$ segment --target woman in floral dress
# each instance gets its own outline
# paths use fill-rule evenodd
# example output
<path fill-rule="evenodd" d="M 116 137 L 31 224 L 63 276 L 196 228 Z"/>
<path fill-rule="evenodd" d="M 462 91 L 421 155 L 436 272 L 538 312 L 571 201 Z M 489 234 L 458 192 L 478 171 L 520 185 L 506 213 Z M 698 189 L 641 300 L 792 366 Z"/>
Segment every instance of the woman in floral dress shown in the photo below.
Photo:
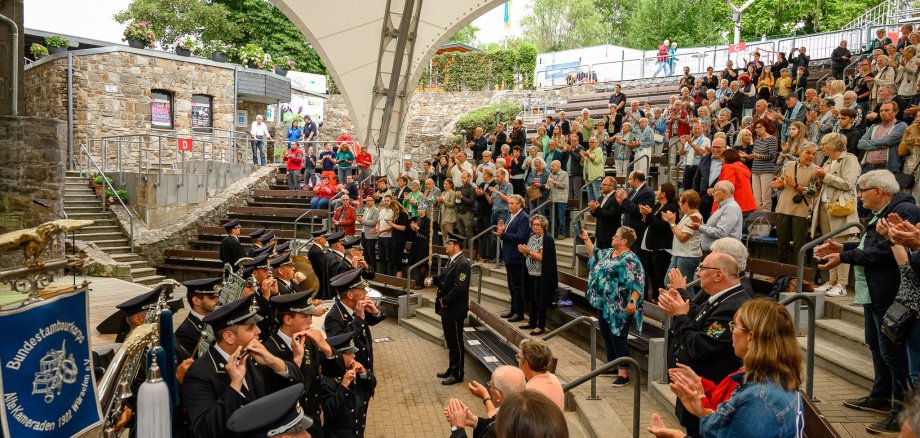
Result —
<path fill-rule="evenodd" d="M 586 231 L 582 230 L 581 238 L 589 255 L 588 266 L 589 271 L 587 297 L 590 304 L 597 309 L 608 362 L 629 355 L 627 339 L 630 328 L 635 320 L 637 330 L 641 333 L 643 293 L 645 289 L 645 273 L 638 256 L 629 250 L 637 238 L 635 231 L 630 227 L 622 226 L 615 232 L 611 249 L 598 249 L 590 239 Z M 629 383 L 628 366 L 624 365 L 619 367 L 619 373 L 612 385 L 619 387 Z"/>

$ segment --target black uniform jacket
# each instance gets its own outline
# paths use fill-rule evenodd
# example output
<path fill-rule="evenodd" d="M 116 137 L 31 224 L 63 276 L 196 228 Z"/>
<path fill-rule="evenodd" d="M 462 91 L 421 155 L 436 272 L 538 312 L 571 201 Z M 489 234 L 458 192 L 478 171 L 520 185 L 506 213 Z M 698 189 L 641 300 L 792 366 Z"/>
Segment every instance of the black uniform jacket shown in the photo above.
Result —
<path fill-rule="evenodd" d="M 435 305 L 436 313 L 446 320 L 461 320 L 466 317 L 469 309 L 469 295 L 471 271 L 470 261 L 461 253 L 445 267 L 441 274 L 432 278 L 434 284 L 438 287 Z"/>
<path fill-rule="evenodd" d="M 230 387 L 230 377 L 224 369 L 226 362 L 215 346 L 211 346 L 208 353 L 197 359 L 187 372 L 182 387 L 183 403 L 186 408 L 190 422 L 191 435 L 200 438 L 221 438 L 234 435 L 227 430 L 226 425 L 231 414 L 243 405 L 283 388 L 303 381 L 303 376 L 299 368 L 290 362 L 286 362 L 288 376 L 284 377 L 267 367 L 257 364 L 250 356 L 246 361 L 245 385 L 242 394 Z"/>
<path fill-rule="evenodd" d="M 227 236 L 222 240 L 220 250 L 220 258 L 223 263 L 229 263 L 236 271 L 236 262 L 243 257 L 244 253 L 242 245 L 237 237 L 231 236 Z"/>
<path fill-rule="evenodd" d="M 321 384 L 321 403 L 325 419 L 323 429 L 325 438 L 360 438 L 364 437 L 368 404 L 373 395 L 377 383 L 376 378 L 371 370 L 367 370 L 365 377 L 357 376 L 348 388 L 343 387 L 340 378 L 323 377 Z"/>
<path fill-rule="evenodd" d="M 318 423 L 320 410 L 319 395 L 320 383 L 322 375 L 341 376 L 345 371 L 344 362 L 340 354 L 328 359 L 312 342 L 308 341 L 305 345 L 304 357 L 300 367 L 305 387 L 304 393 L 301 399 L 301 405 L 308 416 Z M 265 344 L 266 349 L 275 356 L 292 363 L 294 354 L 282 338 L 275 331 Z"/>
<path fill-rule="evenodd" d="M 200 338 L 201 332 L 206 326 L 202 321 L 190 312 L 188 317 L 183 321 L 175 332 L 176 339 L 179 346 L 191 357 L 195 355 L 197 346 Z"/>
<path fill-rule="evenodd" d="M 349 313 L 349 309 L 337 299 L 335 303 L 326 316 L 324 327 L 327 337 L 331 337 L 351 332 L 355 346 L 358 350 L 355 359 L 369 370 L 373 370 L 373 339 L 369 326 L 376 325 L 387 317 L 387 313 L 382 307 L 378 308 L 379 312 L 377 316 L 365 311 L 365 320 Z"/>

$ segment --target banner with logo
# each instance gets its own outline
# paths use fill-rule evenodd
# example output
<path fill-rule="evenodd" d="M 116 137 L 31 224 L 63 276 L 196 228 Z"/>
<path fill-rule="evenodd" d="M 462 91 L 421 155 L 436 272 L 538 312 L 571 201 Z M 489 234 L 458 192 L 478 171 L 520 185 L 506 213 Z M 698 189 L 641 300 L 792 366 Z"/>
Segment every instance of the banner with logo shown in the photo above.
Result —
<path fill-rule="evenodd" d="M 79 434 L 99 424 L 101 416 L 92 369 L 88 327 L 87 298 L 85 290 L 78 290 L 14 309 L 0 311 L 0 332 L 4 335 L 0 346 L 0 394 L 2 398 L 0 413 L 4 437 L 68 437 Z"/>

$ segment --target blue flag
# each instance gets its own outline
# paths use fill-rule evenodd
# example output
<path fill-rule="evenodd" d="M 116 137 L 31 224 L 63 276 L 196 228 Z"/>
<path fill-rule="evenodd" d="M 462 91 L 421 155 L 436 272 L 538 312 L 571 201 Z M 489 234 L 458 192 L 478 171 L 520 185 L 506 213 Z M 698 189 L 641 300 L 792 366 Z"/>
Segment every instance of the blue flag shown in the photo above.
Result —
<path fill-rule="evenodd" d="M 99 424 L 101 415 L 95 388 L 88 331 L 87 297 L 84 289 L 29 304 L 16 309 L 0 311 L 0 331 L 5 339 L 0 345 L 0 378 L 1 414 L 3 433 L 5 437 L 65 437 L 79 434 Z"/>

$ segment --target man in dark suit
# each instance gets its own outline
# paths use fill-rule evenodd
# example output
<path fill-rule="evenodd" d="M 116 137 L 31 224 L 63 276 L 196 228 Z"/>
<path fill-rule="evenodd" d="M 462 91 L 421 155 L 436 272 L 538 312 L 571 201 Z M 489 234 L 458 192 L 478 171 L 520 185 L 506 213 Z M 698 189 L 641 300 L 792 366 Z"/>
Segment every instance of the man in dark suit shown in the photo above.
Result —
<path fill-rule="evenodd" d="M 244 251 L 238 237 L 240 233 L 241 227 L 238 219 L 235 218 L 221 225 L 229 235 L 222 240 L 220 250 L 220 259 L 225 264 L 229 264 L 235 268 L 237 261 L 244 256 Z"/>
<path fill-rule="evenodd" d="M 531 232 L 529 216 L 523 209 L 524 199 L 519 195 L 511 195 L 508 200 L 510 215 L 510 219 L 506 222 L 499 220 L 495 234 L 502 242 L 502 260 L 505 264 L 511 300 L 511 308 L 507 313 L 500 315 L 504 318 L 508 318 L 509 322 L 516 322 L 524 319 L 524 294 L 525 260 L 521 252 L 517 250 L 519 244 L 527 244 Z"/>
<path fill-rule="evenodd" d="M 726 141 L 721 138 L 715 138 L 712 142 L 711 149 L 711 153 L 702 157 L 693 180 L 693 189 L 698 192 L 700 199 L 699 210 L 703 217 L 703 222 L 707 221 L 712 211 L 713 197 L 709 193 L 709 189 L 713 188 L 718 179 L 722 166 L 722 154 L 726 148 Z"/>
<path fill-rule="evenodd" d="M 507 365 L 503 365 L 496 368 L 492 373 L 488 388 L 475 381 L 471 382 L 468 390 L 475 396 L 482 399 L 484 407 L 487 412 L 497 412 L 505 399 L 526 390 L 526 380 L 523 371 L 518 367 Z M 491 438 L 497 436 L 494 426 L 497 415 L 478 417 L 458 399 L 453 398 L 448 401 L 446 409 L 446 420 L 452 425 L 450 438 L 468 437 L 465 431 L 466 427 L 473 428 L 473 438 Z"/>
<path fill-rule="evenodd" d="M 462 382 L 464 377 L 463 323 L 469 309 L 469 292 L 471 272 L 471 266 L 469 260 L 461 253 L 463 237 L 449 232 L 449 236 L 443 236 L 446 252 L 450 258 L 448 264 L 442 271 L 440 275 L 428 278 L 425 283 L 429 286 L 434 285 L 438 287 L 435 303 L 435 311 L 441 318 L 445 341 L 449 351 L 449 366 L 446 372 L 436 374 L 438 378 L 443 378 L 442 385 L 450 385 Z"/>
<path fill-rule="evenodd" d="M 327 280 L 350 269 L 344 260 L 344 248 L 340 242 L 344 237 L 344 231 L 335 231 L 325 237 L 328 247 L 322 258 L 322 270 Z M 336 292 L 330 288 L 328 282 L 321 283 L 319 298 L 326 300 L 334 298 Z"/>
<path fill-rule="evenodd" d="M 622 220 L 622 209 L 615 197 L 616 180 L 612 177 L 607 176 L 603 179 L 601 185 L 601 190 L 602 196 L 600 201 L 595 200 L 589 201 L 588 206 L 593 217 L 597 218 L 596 225 L 596 234 L 595 245 L 600 249 L 609 249 L 612 244 L 612 240 L 616 230 L 620 228 Z"/>
<path fill-rule="evenodd" d="M 317 277 L 320 287 L 319 294 L 322 290 L 323 286 L 327 283 L 328 277 L 324 271 L 324 262 L 323 264 L 324 254 L 328 247 L 328 243 L 325 238 L 327 230 L 323 229 L 324 230 L 314 231 L 311 233 L 313 237 L 312 244 L 308 250 L 307 257 Z"/>
<path fill-rule="evenodd" d="M 629 192 L 622 190 L 618 190 L 616 194 L 616 199 L 624 212 L 623 225 L 630 227 L 635 231 L 637 236 L 643 236 L 646 227 L 640 209 L 642 205 L 650 207 L 654 204 L 655 200 L 654 191 L 646 183 L 646 177 L 643 171 L 635 170 L 628 177 L 627 183 L 631 188 Z M 632 251 L 638 254 L 641 243 L 637 238 L 632 247 Z"/>
<path fill-rule="evenodd" d="M 685 301 L 676 289 L 660 290 L 659 306 L 672 317 L 668 350 L 668 362 L 669 368 L 679 363 L 689 366 L 700 376 L 713 381 L 720 381 L 728 375 L 738 370 L 742 362 L 734 353 L 730 324 L 738 308 L 752 297 L 740 282 L 738 263 L 730 255 L 713 252 L 704 259 L 697 271 L 703 293 L 697 294 L 692 301 Z M 699 432 L 699 419 L 686 411 L 682 404 L 678 404 L 675 413 L 682 426 L 686 427 L 688 436 L 697 436 Z"/>
<path fill-rule="evenodd" d="M 377 307 L 372 300 L 368 299 L 366 289 L 367 283 L 361 276 L 362 269 L 358 268 L 338 275 L 329 280 L 330 285 L 338 294 L 338 298 L 326 317 L 324 327 L 327 336 L 331 337 L 350 333 L 358 349 L 357 360 L 371 370 L 373 369 L 373 338 L 369 327 L 376 324 L 388 317 L 385 309 Z"/>
<path fill-rule="evenodd" d="M 275 329 L 273 312 L 271 308 L 270 299 L 271 297 L 279 294 L 278 280 L 272 276 L 270 262 L 268 258 L 270 253 L 266 251 L 257 257 L 245 262 L 243 270 L 244 278 L 251 274 L 253 287 L 244 288 L 243 297 L 254 296 L 258 307 L 258 313 L 261 319 L 258 324 L 261 334 L 260 340 L 265 341 L 268 337 Z"/>
<path fill-rule="evenodd" d="M 341 376 L 345 371 L 341 357 L 337 355 L 320 331 L 311 328 L 313 317 L 318 314 L 318 310 L 311 301 L 312 290 L 272 297 L 271 302 L 276 311 L 275 316 L 278 323 L 278 330 L 270 335 L 265 344 L 266 349 L 275 356 L 299 366 L 304 378 L 304 391 L 300 400 L 303 411 L 315 421 L 308 431 L 314 437 L 322 437 L 322 425 L 320 421 L 320 409 L 319 396 L 320 384 L 323 375 Z"/>
<path fill-rule="evenodd" d="M 219 302 L 218 292 L 220 288 L 221 278 L 208 278 L 187 281 L 182 284 L 188 289 L 186 298 L 190 308 L 188 316 L 175 331 L 177 343 L 190 357 L 195 357 L 197 347 L 201 334 L 206 325 L 202 322 L 203 318 L 215 310 Z"/>
<path fill-rule="evenodd" d="M 183 403 L 188 413 L 191 435 L 197 437 L 215 438 L 228 436 L 227 423 L 232 413 L 247 403 L 290 385 L 302 382 L 303 376 L 298 366 L 283 360 L 268 352 L 258 339 L 260 332 L 256 323 L 262 319 L 258 314 L 258 306 L 254 298 L 246 297 L 222 306 L 204 318 L 204 322 L 211 325 L 217 339 L 205 355 L 198 358 L 185 375 L 182 388 Z"/>

